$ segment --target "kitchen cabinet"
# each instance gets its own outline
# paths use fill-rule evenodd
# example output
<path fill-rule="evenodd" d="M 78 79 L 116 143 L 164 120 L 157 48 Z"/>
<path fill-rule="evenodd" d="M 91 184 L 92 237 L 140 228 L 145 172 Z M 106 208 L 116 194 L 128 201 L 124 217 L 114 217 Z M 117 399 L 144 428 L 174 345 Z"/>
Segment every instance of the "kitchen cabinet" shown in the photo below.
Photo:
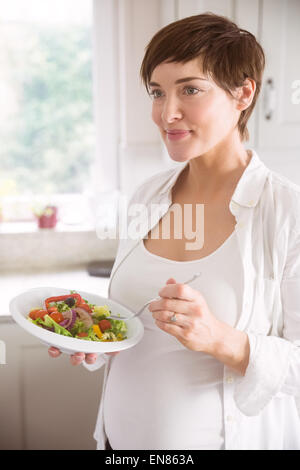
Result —
<path fill-rule="evenodd" d="M 263 98 L 260 102 L 259 111 L 259 121 L 258 144 L 261 149 L 279 149 L 286 150 L 298 149 L 298 156 L 300 148 L 300 100 L 296 100 L 296 86 L 300 87 L 300 55 L 299 51 L 300 35 L 300 0 L 264 0 L 262 3 L 260 23 L 260 39 L 266 54 L 266 65 L 263 88 Z"/>
<path fill-rule="evenodd" d="M 6 364 L 0 364 L 0 424 L 0 449 L 28 450 L 81 449 L 85 450 L 96 449 L 96 442 L 93 437 L 102 390 L 104 367 L 91 373 L 82 365 L 74 367 L 69 362 L 69 356 L 64 354 L 55 359 L 48 357 L 47 348 L 31 335 L 23 331 L 8 315 L 9 300 L 18 293 L 36 286 L 55 286 L 97 293 L 106 298 L 109 278 L 90 277 L 82 267 L 81 269 L 20 273 L 1 274 L 1 290 L 3 298 L 0 320 L 0 339 L 6 350 Z"/>
<path fill-rule="evenodd" d="M 69 362 L 69 357 L 65 354 L 56 359 L 50 358 L 46 348 L 37 340 L 24 332 L 15 323 L 5 322 L 0 318 L 1 339 L 5 341 L 6 347 L 6 365 L 0 365 L 1 396 L 0 411 L 0 449 L 11 450 L 33 450 L 96 449 L 96 441 L 92 438 L 95 427 L 103 380 L 103 369 L 91 373 L 81 365 L 74 367 Z"/>
<path fill-rule="evenodd" d="M 81 365 L 75 367 L 70 364 L 68 355 L 62 355 L 58 358 L 54 359 L 48 356 L 47 348 L 32 336 L 24 332 L 13 322 L 0 317 L 0 335 L 6 346 L 6 365 L 0 365 L 1 398 L 0 407 L 0 450 L 89 450 L 96 449 L 96 443 L 93 436 L 101 394 L 104 369 L 90 372 Z"/>

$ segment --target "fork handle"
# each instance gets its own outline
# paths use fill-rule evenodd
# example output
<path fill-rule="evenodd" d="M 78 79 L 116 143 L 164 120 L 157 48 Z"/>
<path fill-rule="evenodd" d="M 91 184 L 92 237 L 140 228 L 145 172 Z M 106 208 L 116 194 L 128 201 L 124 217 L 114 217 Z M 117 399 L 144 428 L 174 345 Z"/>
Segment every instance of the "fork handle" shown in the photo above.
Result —
<path fill-rule="evenodd" d="M 121 317 L 117 317 L 112 315 L 109 317 L 107 317 L 107 319 L 112 318 L 112 319 L 127 320 L 131 319 L 140 315 L 147 306 L 152 302 L 161 298 L 160 296 L 150 300 L 144 304 L 142 308 L 135 314 L 130 317 L 125 317 L 127 318 Z M 201 273 L 195 273 L 192 278 L 183 283 L 184 284 L 188 284 L 201 275 Z"/>

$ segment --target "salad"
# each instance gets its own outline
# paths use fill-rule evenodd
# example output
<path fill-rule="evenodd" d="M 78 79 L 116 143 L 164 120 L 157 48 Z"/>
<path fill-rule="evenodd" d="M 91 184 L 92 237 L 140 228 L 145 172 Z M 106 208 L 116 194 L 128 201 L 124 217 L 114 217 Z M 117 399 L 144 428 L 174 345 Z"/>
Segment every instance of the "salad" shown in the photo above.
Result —
<path fill-rule="evenodd" d="M 45 299 L 43 307 L 36 307 L 31 309 L 27 317 L 28 320 L 38 326 L 58 334 L 84 340 L 95 341 L 121 341 L 127 338 L 127 325 L 123 320 L 107 319 L 111 312 L 107 305 L 99 306 L 90 303 L 84 299 L 76 291 L 70 291 L 70 294 L 52 297 Z"/>

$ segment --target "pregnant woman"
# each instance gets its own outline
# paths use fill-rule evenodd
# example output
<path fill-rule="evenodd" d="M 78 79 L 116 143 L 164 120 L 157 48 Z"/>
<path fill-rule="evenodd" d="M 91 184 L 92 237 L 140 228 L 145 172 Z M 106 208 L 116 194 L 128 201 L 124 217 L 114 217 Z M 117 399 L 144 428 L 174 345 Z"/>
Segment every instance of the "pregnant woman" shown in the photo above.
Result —
<path fill-rule="evenodd" d="M 300 207 L 300 187 L 267 168 L 253 149 L 246 150 L 243 143 L 248 139 L 247 122 L 255 106 L 261 87 L 265 61 L 264 52 L 254 36 L 223 17 L 208 13 L 180 19 L 158 31 L 147 46 L 141 69 L 141 77 L 153 102 L 152 119 L 158 128 L 171 160 L 185 164 L 161 172 L 145 180 L 134 192 L 128 207 L 141 203 L 152 216 L 136 239 L 129 237 L 120 240 L 109 284 L 109 297 L 136 312 L 147 300 L 159 296 L 140 317 L 145 329 L 144 337 L 135 347 L 109 356 L 78 353 L 70 359 L 73 364 L 83 363 L 90 371 L 105 366 L 104 382 L 95 436 L 98 449 L 197 449 L 201 450 L 276 449 L 300 449 L 300 421 L 298 412 L 300 389 L 300 226 L 298 215 Z M 190 285 L 183 284 L 196 273 L 201 273 Z M 55 358 L 61 352 L 51 348 L 48 353 Z M 128 217 L 128 226 L 134 218 Z"/>

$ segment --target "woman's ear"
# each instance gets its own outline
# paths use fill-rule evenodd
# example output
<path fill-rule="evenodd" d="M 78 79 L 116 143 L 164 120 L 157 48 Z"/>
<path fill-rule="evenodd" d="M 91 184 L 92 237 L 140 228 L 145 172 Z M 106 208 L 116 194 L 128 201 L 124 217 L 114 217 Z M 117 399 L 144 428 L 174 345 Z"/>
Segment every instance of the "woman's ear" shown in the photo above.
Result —
<path fill-rule="evenodd" d="M 251 104 L 255 93 L 256 87 L 256 83 L 253 79 L 249 78 L 246 78 L 242 86 L 237 88 L 236 91 L 236 96 L 235 96 L 237 103 L 237 108 L 240 112 L 248 108 Z"/>

